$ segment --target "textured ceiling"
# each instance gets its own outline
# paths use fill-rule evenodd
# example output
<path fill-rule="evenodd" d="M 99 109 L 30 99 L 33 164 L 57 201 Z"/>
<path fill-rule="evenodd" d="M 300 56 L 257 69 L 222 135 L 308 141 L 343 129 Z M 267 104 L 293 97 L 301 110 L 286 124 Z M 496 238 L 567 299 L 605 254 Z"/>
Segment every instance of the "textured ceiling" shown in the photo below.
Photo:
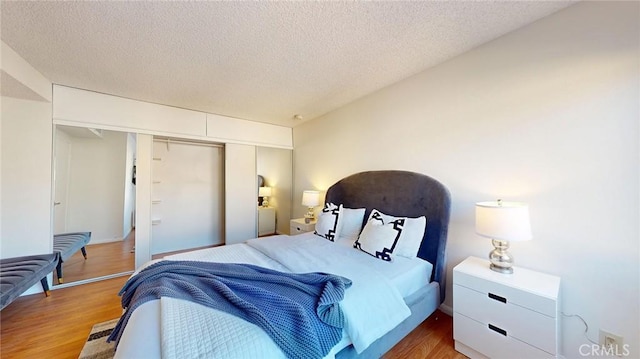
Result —
<path fill-rule="evenodd" d="M 298 113 L 306 120 L 315 118 L 386 86 L 417 73 L 570 5 L 572 1 L 517 1 L 315 2 L 133 2 L 53 2 L 1 1 L 1 39 L 54 83 L 158 103 L 257 121 L 293 126 L 302 121 L 294 121 L 293 116 Z"/>

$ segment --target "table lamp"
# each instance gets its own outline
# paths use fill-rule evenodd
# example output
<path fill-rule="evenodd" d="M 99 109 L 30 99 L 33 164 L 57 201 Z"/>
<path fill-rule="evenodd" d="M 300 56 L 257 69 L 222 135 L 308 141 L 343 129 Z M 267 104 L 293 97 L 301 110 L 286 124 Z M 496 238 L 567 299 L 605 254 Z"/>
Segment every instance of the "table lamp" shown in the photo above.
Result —
<path fill-rule="evenodd" d="M 320 205 L 320 192 L 312 190 L 304 190 L 302 198 L 302 204 L 308 208 L 308 212 L 305 215 L 305 223 L 309 223 L 315 218 L 314 211 L 314 207 Z"/>
<path fill-rule="evenodd" d="M 259 197 L 263 197 L 262 204 L 263 207 L 268 207 L 268 196 L 269 198 L 272 194 L 272 190 L 271 187 L 259 187 Z"/>
<path fill-rule="evenodd" d="M 476 233 L 484 237 L 491 238 L 494 248 L 489 255 L 491 269 L 498 272 L 508 274 L 513 273 L 513 258 L 508 251 L 510 242 L 515 241 L 523 241 L 532 239 L 528 207 L 525 203 L 515 202 L 503 202 L 501 199 L 494 202 L 482 202 L 476 203 L 476 220 L 475 225 Z"/>

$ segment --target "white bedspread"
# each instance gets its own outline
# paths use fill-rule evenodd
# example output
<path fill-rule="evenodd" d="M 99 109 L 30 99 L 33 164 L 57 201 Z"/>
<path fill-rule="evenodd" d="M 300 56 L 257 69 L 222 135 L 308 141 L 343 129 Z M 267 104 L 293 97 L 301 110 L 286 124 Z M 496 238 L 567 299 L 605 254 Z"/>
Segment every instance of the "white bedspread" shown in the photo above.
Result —
<path fill-rule="evenodd" d="M 369 258 L 363 256 L 358 252 L 326 240 L 318 236 L 273 236 L 250 240 L 245 243 L 281 263 L 291 271 L 299 273 L 312 272 L 322 272 L 336 274 L 350 279 L 353 284 L 345 293 L 345 297 L 340 303 L 346 318 L 345 330 L 358 353 L 366 349 L 369 345 L 392 329 L 409 316 L 411 313 L 397 289 L 383 276 L 365 265 Z"/>
<path fill-rule="evenodd" d="M 165 297 L 160 299 L 161 347 L 162 358 L 172 359 L 187 358 L 227 358 L 250 359 L 262 357 L 267 358 L 285 358 L 284 354 L 263 329 L 253 324 L 227 313 L 184 300 Z M 286 267 L 243 244 L 227 246 L 219 247 L 214 249 L 177 254 L 166 258 L 172 260 L 190 260 L 253 264 L 276 270 L 286 271 Z"/>
<path fill-rule="evenodd" d="M 239 244 L 175 255 L 164 258 L 170 260 L 198 260 L 237 263 L 250 263 L 277 270 L 299 272 L 325 272 L 341 275 L 352 280 L 354 284 L 347 291 L 341 305 L 347 319 L 344 338 L 326 358 L 331 358 L 351 341 L 358 353 L 409 316 L 410 312 L 396 287 L 366 264 L 373 258 L 313 235 L 294 236 L 274 236 L 251 240 L 243 244 Z M 115 358 L 130 358 L 143 352 L 155 357 L 172 358 L 253 358 L 257 357 L 284 358 L 284 354 L 263 330 L 253 324 L 223 312 L 204 307 L 191 302 L 170 298 L 146 303 L 134 312 L 126 328 Z M 161 331 L 149 330 L 150 322 L 156 322 Z M 159 309 L 146 310 L 153 305 Z"/>

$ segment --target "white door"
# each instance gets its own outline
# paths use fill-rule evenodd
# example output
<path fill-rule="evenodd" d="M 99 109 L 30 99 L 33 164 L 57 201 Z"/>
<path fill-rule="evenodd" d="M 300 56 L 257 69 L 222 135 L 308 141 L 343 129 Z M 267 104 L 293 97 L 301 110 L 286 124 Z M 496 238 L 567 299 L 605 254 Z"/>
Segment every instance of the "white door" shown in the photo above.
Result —
<path fill-rule="evenodd" d="M 54 234 L 62 233 L 66 232 L 67 226 L 67 199 L 68 201 L 67 191 L 69 183 L 69 173 L 70 149 L 71 143 L 66 134 L 60 130 L 56 130 L 55 144 L 54 167 L 54 224 Z"/>

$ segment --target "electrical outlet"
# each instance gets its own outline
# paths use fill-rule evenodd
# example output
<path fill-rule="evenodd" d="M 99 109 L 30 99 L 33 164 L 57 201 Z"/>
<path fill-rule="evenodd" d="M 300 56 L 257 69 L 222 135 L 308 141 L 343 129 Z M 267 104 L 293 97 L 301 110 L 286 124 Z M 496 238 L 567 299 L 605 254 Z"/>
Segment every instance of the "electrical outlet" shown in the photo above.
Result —
<path fill-rule="evenodd" d="M 619 356 L 622 352 L 623 346 L 623 337 L 614 334 L 601 329 L 599 333 L 599 343 L 602 348 L 608 349 L 612 349 L 612 353 L 614 353 Z"/>

